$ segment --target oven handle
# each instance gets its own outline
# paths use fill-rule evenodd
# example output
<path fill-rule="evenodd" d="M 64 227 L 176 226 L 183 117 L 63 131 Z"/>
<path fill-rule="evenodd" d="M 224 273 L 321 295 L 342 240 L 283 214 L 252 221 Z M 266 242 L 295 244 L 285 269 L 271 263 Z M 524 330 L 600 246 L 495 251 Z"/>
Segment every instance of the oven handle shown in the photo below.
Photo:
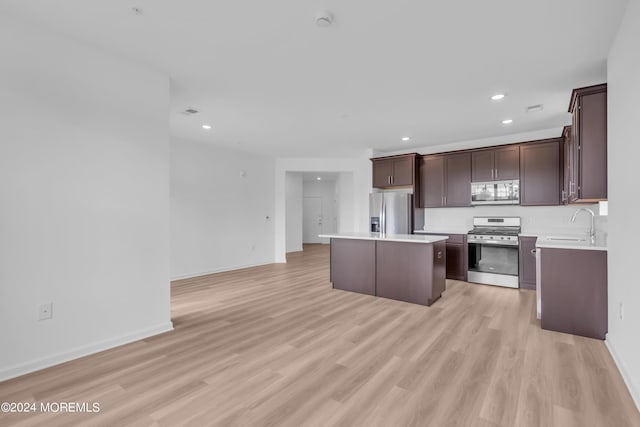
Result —
<path fill-rule="evenodd" d="M 512 243 L 507 241 L 488 240 L 485 240 L 481 241 L 468 241 L 468 244 L 474 244 L 490 246 L 502 246 L 517 247 L 520 245 L 517 241 Z"/>

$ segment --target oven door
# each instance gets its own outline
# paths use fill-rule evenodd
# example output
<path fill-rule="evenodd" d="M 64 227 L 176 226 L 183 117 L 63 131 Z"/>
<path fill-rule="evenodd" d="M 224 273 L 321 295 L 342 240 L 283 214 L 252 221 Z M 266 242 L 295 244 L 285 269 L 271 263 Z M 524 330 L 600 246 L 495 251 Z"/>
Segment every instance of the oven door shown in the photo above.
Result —
<path fill-rule="evenodd" d="M 490 242 L 470 242 L 468 245 L 468 281 L 470 282 L 515 288 L 519 287 L 518 275 L 519 273 L 519 247 L 517 243 L 512 244 L 504 242 L 488 243 Z"/>

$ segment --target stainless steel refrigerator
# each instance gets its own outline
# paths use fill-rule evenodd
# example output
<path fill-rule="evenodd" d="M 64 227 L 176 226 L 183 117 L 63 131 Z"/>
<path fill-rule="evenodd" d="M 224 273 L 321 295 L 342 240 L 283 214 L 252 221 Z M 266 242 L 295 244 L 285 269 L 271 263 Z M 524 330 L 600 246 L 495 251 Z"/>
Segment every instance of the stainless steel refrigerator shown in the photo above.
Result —
<path fill-rule="evenodd" d="M 370 231 L 386 234 L 412 234 L 413 228 L 413 195 L 409 193 L 399 192 L 376 192 L 370 194 Z"/>

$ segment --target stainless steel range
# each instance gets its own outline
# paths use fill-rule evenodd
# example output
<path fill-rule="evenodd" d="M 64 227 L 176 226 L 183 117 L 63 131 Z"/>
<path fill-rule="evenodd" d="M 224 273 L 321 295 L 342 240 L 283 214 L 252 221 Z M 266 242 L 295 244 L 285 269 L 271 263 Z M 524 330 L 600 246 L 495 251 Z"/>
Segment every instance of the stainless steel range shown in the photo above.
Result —
<path fill-rule="evenodd" d="M 521 230 L 521 217 L 473 217 L 473 229 L 468 232 L 468 281 L 470 282 L 515 288 L 518 288 L 518 268 L 519 244 L 518 235 Z"/>

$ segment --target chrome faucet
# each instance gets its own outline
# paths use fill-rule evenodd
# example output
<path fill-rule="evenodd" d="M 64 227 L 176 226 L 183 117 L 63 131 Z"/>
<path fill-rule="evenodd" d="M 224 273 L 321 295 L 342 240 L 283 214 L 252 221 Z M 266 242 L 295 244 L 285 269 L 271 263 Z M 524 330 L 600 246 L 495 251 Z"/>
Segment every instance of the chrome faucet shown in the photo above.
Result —
<path fill-rule="evenodd" d="M 576 217 L 579 212 L 584 211 L 590 213 L 591 217 L 590 232 L 590 240 L 592 245 L 595 244 L 595 214 L 592 209 L 586 208 L 578 208 L 580 209 L 576 210 L 571 219 L 571 223 L 575 222 Z"/>

